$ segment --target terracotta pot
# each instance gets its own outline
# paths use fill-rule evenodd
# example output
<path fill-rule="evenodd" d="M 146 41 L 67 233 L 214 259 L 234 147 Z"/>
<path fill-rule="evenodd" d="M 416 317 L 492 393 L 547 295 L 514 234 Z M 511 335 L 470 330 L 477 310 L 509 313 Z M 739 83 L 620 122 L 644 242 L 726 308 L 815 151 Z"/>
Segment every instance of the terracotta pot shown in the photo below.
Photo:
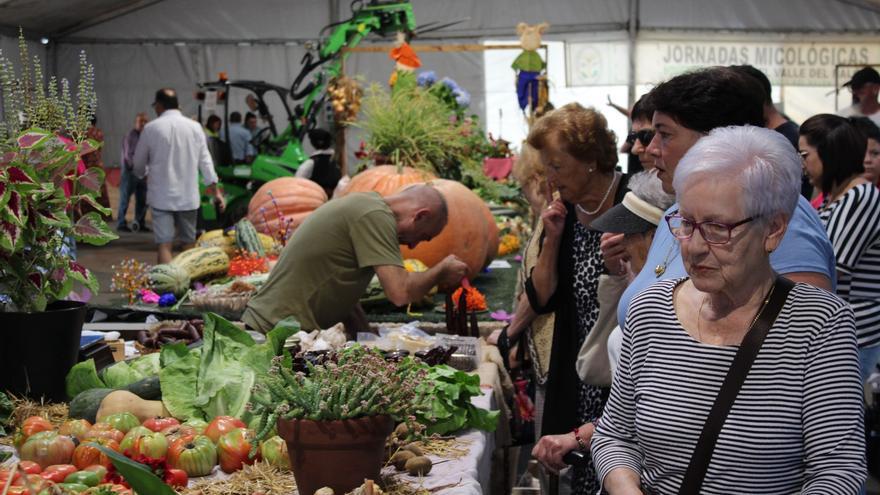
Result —
<path fill-rule="evenodd" d="M 286 442 L 299 494 L 311 494 L 325 486 L 333 489 L 335 493 L 346 493 L 361 485 L 365 479 L 377 480 L 382 466 L 385 441 L 394 428 L 394 421 L 388 416 L 373 416 L 364 418 L 330 421 L 292 420 L 279 419 L 277 423 L 278 434 Z"/>

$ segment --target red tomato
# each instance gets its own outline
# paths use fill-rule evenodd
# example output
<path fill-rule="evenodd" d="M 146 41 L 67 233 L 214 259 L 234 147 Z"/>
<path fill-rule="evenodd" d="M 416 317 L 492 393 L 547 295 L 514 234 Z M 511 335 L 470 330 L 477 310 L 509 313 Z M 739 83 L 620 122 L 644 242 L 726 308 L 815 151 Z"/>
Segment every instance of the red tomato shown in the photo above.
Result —
<path fill-rule="evenodd" d="M 188 483 L 188 477 L 185 471 L 178 469 L 171 468 L 166 470 L 163 481 L 167 484 L 173 487 L 186 487 Z"/>
<path fill-rule="evenodd" d="M 94 492 L 90 491 L 84 493 L 108 493 L 108 491 L 116 495 L 132 495 L 132 490 L 122 485 L 116 484 L 106 483 L 102 483 L 97 486 L 90 489 L 95 491 Z"/>
<path fill-rule="evenodd" d="M 218 416 L 209 423 L 204 432 L 204 435 L 208 437 L 216 444 L 222 435 L 237 428 L 246 428 L 246 424 L 239 419 L 229 416 Z"/>
<path fill-rule="evenodd" d="M 168 439 L 169 446 L 177 440 L 181 438 L 191 438 L 200 434 L 197 429 L 192 426 L 182 424 L 169 427 L 162 430 L 162 432 Z"/>
<path fill-rule="evenodd" d="M 26 487 L 22 486 L 10 486 L 7 492 L 8 495 L 31 495 L 31 493 Z"/>
<path fill-rule="evenodd" d="M 12 482 L 15 483 L 20 477 L 18 470 L 12 471 L 5 469 L 0 469 L 0 486 L 5 486 L 11 476 Z"/>
<path fill-rule="evenodd" d="M 33 490 L 33 493 L 38 493 L 49 486 L 50 486 L 50 482 L 42 477 L 38 474 L 29 474 L 24 477 L 20 478 L 16 483 L 21 486 Z"/>
<path fill-rule="evenodd" d="M 28 437 L 36 433 L 43 431 L 49 431 L 53 430 L 52 424 L 44 418 L 40 416 L 31 416 L 24 421 L 21 428 L 25 436 Z"/>
<path fill-rule="evenodd" d="M 19 461 L 19 468 L 28 474 L 40 474 L 42 471 L 42 469 L 38 463 L 31 461 Z"/>
<path fill-rule="evenodd" d="M 57 465 L 52 465 L 47 467 L 40 475 L 40 476 L 49 481 L 56 483 L 62 483 L 68 475 L 78 471 L 75 465 L 68 464 L 61 464 Z"/>
<path fill-rule="evenodd" d="M 104 423 L 97 423 L 86 433 L 85 440 L 106 439 L 114 440 L 118 443 L 124 440 L 125 434 L 109 425 Z"/>
<path fill-rule="evenodd" d="M 180 424 L 178 420 L 174 418 L 155 417 L 145 421 L 142 426 L 143 426 L 155 432 L 160 432 L 165 429 L 171 426 L 179 425 Z"/>
<path fill-rule="evenodd" d="M 19 451 L 19 457 L 23 460 L 33 461 L 37 463 L 42 467 L 46 467 L 56 464 L 65 464 L 69 463 L 75 447 L 73 440 L 69 437 L 61 435 L 51 431 L 44 431 L 32 435 L 24 444 Z"/>
<path fill-rule="evenodd" d="M 98 449 L 88 444 L 81 444 L 73 451 L 73 463 L 79 470 L 83 470 L 91 466 L 99 464 L 108 468 L 111 464 L 110 459 L 102 452 Z M 118 452 L 120 447 L 115 440 L 99 439 L 95 440 L 95 442 Z"/>
<path fill-rule="evenodd" d="M 248 455 L 251 448 L 251 444 L 254 440 L 254 436 L 252 431 L 245 428 L 237 428 L 220 437 L 217 445 L 220 468 L 226 473 L 231 473 L 241 469 L 244 464 L 253 464 L 256 459 L 250 459 Z"/>

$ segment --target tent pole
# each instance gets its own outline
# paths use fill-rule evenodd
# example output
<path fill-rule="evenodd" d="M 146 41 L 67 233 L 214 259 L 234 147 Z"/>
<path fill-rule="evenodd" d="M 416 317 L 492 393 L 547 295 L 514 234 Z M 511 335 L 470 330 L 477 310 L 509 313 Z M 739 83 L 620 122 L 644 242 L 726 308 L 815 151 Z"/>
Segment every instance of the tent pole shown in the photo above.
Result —
<path fill-rule="evenodd" d="M 639 4 L 640 0 L 630 0 L 629 5 L 628 35 L 629 41 L 629 48 L 628 52 L 629 62 L 628 100 L 630 109 L 635 102 L 636 96 L 635 80 L 636 76 L 636 42 L 638 34 Z"/>

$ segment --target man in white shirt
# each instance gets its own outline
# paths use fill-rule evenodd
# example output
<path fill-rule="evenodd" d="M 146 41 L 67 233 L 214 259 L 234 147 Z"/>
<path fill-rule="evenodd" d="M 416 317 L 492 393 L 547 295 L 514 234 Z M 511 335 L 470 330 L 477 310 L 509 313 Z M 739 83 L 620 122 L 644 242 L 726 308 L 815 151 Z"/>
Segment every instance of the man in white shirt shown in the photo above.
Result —
<path fill-rule="evenodd" d="M 221 212 L 225 207 L 225 200 L 217 185 L 218 180 L 207 145 L 206 137 L 200 124 L 180 114 L 176 91 L 166 88 L 157 91 L 153 108 L 159 117 L 145 125 L 138 142 L 133 161 L 133 173 L 140 178 L 147 177 L 148 190 L 147 201 L 152 211 L 154 237 L 158 247 L 158 263 L 169 263 L 172 258 L 172 247 L 177 229 L 176 239 L 184 244 L 184 250 L 194 245 L 197 213 L 200 203 L 198 177 L 200 171 L 206 185 L 213 186 L 215 200 Z"/>
<path fill-rule="evenodd" d="M 846 116 L 864 116 L 869 118 L 880 127 L 880 102 L 878 102 L 878 93 L 880 93 L 880 73 L 872 67 L 865 67 L 854 73 L 850 80 L 843 85 L 849 87 L 854 97 L 858 100 L 857 104 L 853 105 L 852 110 L 858 110 Z"/>

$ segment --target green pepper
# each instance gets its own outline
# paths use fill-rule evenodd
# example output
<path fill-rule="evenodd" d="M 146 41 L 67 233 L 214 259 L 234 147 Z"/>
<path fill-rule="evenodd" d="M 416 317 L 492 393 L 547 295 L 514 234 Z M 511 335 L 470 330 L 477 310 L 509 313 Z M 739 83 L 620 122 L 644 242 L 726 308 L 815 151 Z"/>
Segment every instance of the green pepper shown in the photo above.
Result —
<path fill-rule="evenodd" d="M 85 491 L 89 489 L 89 486 L 81 483 L 70 483 L 64 482 L 66 483 L 60 483 L 55 486 L 59 487 L 67 492 L 76 493 L 80 493 Z M 74 473 L 69 476 L 72 476 L 78 473 Z"/>
<path fill-rule="evenodd" d="M 65 478 L 64 483 L 77 483 L 92 487 L 97 486 L 101 480 L 98 473 L 93 471 L 79 471 L 69 475 Z"/>

